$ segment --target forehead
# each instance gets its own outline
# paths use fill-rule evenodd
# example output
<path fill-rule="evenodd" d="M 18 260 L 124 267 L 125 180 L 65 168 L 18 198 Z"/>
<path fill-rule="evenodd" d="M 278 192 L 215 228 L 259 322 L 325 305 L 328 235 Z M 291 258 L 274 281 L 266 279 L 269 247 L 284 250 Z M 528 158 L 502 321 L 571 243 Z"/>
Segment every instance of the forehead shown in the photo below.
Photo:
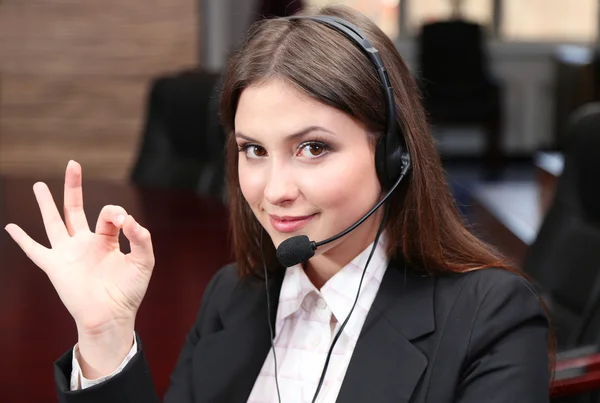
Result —
<path fill-rule="evenodd" d="M 271 131 L 284 134 L 295 131 L 305 126 L 318 125 L 330 128 L 344 126 L 353 123 L 353 119 L 337 109 L 320 102 L 294 87 L 293 85 L 282 80 L 270 80 L 270 81 L 248 87 L 242 91 L 238 104 L 235 117 L 235 130 L 250 135 L 260 132 Z"/>

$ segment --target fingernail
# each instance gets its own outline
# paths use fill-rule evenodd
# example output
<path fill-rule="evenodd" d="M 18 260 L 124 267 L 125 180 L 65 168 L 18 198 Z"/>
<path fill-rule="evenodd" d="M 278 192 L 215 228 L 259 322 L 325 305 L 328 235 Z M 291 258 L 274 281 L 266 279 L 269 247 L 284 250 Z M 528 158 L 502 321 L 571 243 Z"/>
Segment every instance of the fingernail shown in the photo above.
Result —
<path fill-rule="evenodd" d="M 118 215 L 116 219 L 116 223 L 119 224 L 119 225 L 123 223 L 125 219 L 125 216 L 123 215 Z"/>

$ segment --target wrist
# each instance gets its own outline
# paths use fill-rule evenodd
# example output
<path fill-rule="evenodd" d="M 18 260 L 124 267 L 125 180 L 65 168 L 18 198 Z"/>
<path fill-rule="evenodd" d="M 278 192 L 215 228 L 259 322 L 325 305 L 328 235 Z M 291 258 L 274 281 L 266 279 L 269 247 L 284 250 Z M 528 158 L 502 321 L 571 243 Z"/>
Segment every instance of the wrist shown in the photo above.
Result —
<path fill-rule="evenodd" d="M 114 372 L 124 360 L 134 344 L 134 327 L 131 325 L 107 329 L 101 332 L 78 331 L 78 350 L 79 354 L 78 359 L 82 374 L 87 379 L 95 379 L 106 376 Z"/>

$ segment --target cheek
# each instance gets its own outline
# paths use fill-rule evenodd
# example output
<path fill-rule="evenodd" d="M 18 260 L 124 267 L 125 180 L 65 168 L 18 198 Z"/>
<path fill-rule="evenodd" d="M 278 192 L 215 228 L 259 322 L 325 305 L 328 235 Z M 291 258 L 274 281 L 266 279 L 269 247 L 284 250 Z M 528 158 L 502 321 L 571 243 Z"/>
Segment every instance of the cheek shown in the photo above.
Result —
<path fill-rule="evenodd" d="M 261 200 L 264 192 L 264 185 L 262 175 L 260 175 L 247 166 L 246 161 L 242 161 L 240 157 L 238 169 L 240 188 L 244 197 L 250 206 L 254 209 Z"/>
<path fill-rule="evenodd" d="M 371 208 L 379 198 L 381 190 L 373 162 L 368 156 L 364 158 L 350 158 L 343 160 L 339 160 L 320 171 L 317 180 L 312 176 L 302 184 L 304 196 L 312 203 L 324 211 L 329 209 L 331 213 L 335 213 L 334 209 L 346 212 L 350 215 L 354 215 L 355 210 L 360 214 Z"/>

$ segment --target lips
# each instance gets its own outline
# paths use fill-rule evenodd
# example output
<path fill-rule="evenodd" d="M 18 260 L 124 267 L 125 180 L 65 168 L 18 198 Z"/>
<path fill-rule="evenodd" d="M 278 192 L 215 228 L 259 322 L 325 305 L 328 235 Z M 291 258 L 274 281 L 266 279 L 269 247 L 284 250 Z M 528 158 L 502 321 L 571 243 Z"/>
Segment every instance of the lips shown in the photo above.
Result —
<path fill-rule="evenodd" d="M 270 223 L 274 229 L 280 232 L 287 233 L 297 231 L 304 227 L 306 225 L 314 218 L 316 214 L 304 216 L 285 216 L 269 215 Z"/>

